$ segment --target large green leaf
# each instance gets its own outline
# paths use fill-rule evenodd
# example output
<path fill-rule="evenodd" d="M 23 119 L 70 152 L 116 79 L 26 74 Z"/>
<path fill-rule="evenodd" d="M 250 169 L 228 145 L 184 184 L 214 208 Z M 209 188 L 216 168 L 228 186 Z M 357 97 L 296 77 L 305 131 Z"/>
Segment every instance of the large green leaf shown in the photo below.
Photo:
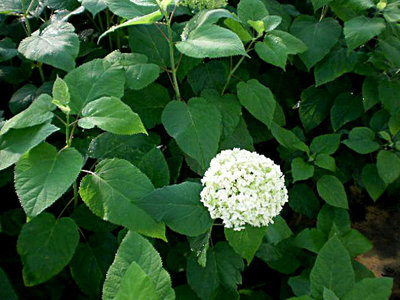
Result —
<path fill-rule="evenodd" d="M 278 41 L 282 43 L 285 45 L 287 55 L 292 54 L 292 55 L 305 52 L 308 49 L 306 45 L 299 39 L 287 32 L 279 30 L 274 30 L 268 33 L 268 35 L 270 35 L 274 37 L 278 37 L 280 40 Z"/>
<path fill-rule="evenodd" d="M 379 81 L 378 86 L 379 96 L 378 98 L 382 103 L 385 109 L 389 111 L 392 115 L 393 114 L 400 110 L 400 103 L 398 100 L 400 96 L 400 81 L 398 80 L 392 80 L 384 79 Z"/>
<path fill-rule="evenodd" d="M 23 278 L 26 286 L 33 286 L 45 282 L 61 271 L 69 262 L 72 258 L 79 241 L 79 237 L 78 228 L 73 220 L 69 218 L 56 219 L 52 214 L 43 213 L 28 223 L 24 225 L 18 238 L 17 247 L 18 254 L 21 256 L 23 267 Z"/>
<path fill-rule="evenodd" d="M 354 127 L 349 134 L 348 138 L 342 142 L 351 149 L 361 154 L 367 154 L 375 151 L 379 149 L 380 145 L 375 141 L 375 133 L 370 128 L 366 127 Z"/>
<path fill-rule="evenodd" d="M 81 110 L 90 102 L 106 96 L 120 98 L 124 95 L 125 78 L 123 69 L 117 66 L 114 66 L 106 60 L 96 59 L 80 66 L 67 74 L 64 79 L 68 86 L 71 98 L 69 105 L 71 109 L 71 114 L 80 114 Z"/>
<path fill-rule="evenodd" d="M 142 54 L 132 53 L 122 53 L 118 51 L 114 51 L 104 58 L 114 64 L 114 66 L 118 66 L 123 67 L 125 71 L 126 82 L 128 89 L 139 90 L 144 88 L 153 82 L 158 78 L 160 72 L 160 68 L 156 64 L 148 63 L 148 57 Z"/>
<path fill-rule="evenodd" d="M 55 106 L 52 102 L 52 98 L 46 94 L 42 94 L 26 109 L 5 122 L 0 131 L 0 135 L 3 135 L 11 129 L 11 128 L 18 129 L 35 126 L 43 123 L 53 118 L 52 110 L 54 110 Z"/>
<path fill-rule="evenodd" d="M 205 170 L 208 166 L 211 159 L 217 154 L 219 141 L 222 127 L 221 116 L 218 110 L 214 105 L 209 103 L 203 98 L 191 98 L 187 104 L 180 101 L 171 101 L 164 110 L 162 116 L 162 121 L 168 134 L 174 138 L 181 149 L 188 155 L 197 161 L 201 168 Z"/>
<path fill-rule="evenodd" d="M 348 208 L 347 196 L 343 185 L 337 177 L 330 175 L 325 175 L 319 179 L 317 183 L 317 189 L 320 196 L 329 204 L 336 207 L 344 208 Z"/>
<path fill-rule="evenodd" d="M 353 71 L 354 68 L 359 60 L 359 56 L 353 52 L 347 56 L 346 49 L 343 48 L 336 51 L 329 53 L 325 60 L 320 63 L 315 67 L 314 71 L 315 81 L 317 86 L 330 82 L 346 73 Z"/>
<path fill-rule="evenodd" d="M 1 40 L 0 41 L 0 62 L 6 61 L 9 60 L 18 55 L 18 52 L 16 48 L 16 44 L 9 38 L 5 38 Z"/>
<path fill-rule="evenodd" d="M 156 237 L 165 239 L 165 228 L 162 223 L 158 223 L 142 209 L 137 204 L 138 200 L 150 194 L 154 189 L 153 185 L 147 177 L 136 167 L 131 164 L 127 161 L 119 159 L 105 159 L 97 165 L 95 173 L 87 175 L 82 179 L 79 192 L 83 200 L 94 214 L 106 220 L 153 237 Z"/>
<path fill-rule="evenodd" d="M 280 126 L 273 122 L 271 126 L 271 132 L 275 139 L 283 146 L 290 149 L 295 149 L 300 150 L 304 152 L 309 153 L 309 149 L 307 145 L 301 140 L 291 131 Z"/>
<path fill-rule="evenodd" d="M 332 128 L 336 131 L 349 122 L 355 120 L 360 117 L 363 112 L 363 107 L 362 103 L 361 98 L 355 96 L 350 93 L 346 92 L 339 95 L 335 100 L 333 105 L 331 109 L 331 120 Z"/>
<path fill-rule="evenodd" d="M 250 264 L 254 256 L 261 244 L 264 236 L 266 232 L 266 227 L 258 227 L 246 226 L 246 228 L 240 231 L 236 231 L 229 228 L 225 228 L 225 236 L 227 240 L 231 246 L 235 251 L 237 253 L 247 260 L 248 264 Z"/>
<path fill-rule="evenodd" d="M 94 16 L 107 7 L 104 1 L 105 0 L 80 0 L 83 6 Z"/>
<path fill-rule="evenodd" d="M 272 34 L 267 34 L 262 42 L 257 42 L 255 46 L 255 50 L 259 57 L 266 62 L 285 70 L 286 63 L 287 59 L 287 48 L 280 37 L 278 37 Z"/>
<path fill-rule="evenodd" d="M 0 3 L 0 13 L 24 13 L 27 11 L 28 7 L 31 7 L 31 9 L 35 9 L 38 6 L 39 2 L 38 0 L 29 0 L 25 2 L 26 1 L 14 0 L 2 0 Z"/>
<path fill-rule="evenodd" d="M 113 260 L 117 249 L 117 241 L 115 236 L 110 233 L 97 233 L 90 236 L 87 242 L 79 244 L 73 257 L 69 265 L 70 267 L 72 277 L 83 292 L 89 296 L 94 297 L 98 297 L 100 296 L 102 284 L 105 278 L 106 272 Z"/>
<path fill-rule="evenodd" d="M 175 298 L 174 291 L 171 287 L 171 280 L 169 275 L 166 270 L 162 267 L 162 262 L 160 256 L 148 240 L 144 238 L 135 232 L 129 231 L 121 243 L 117 253 L 113 262 L 107 273 L 107 276 L 103 288 L 103 300 L 110 300 L 115 298 L 123 281 L 123 277 L 132 263 L 135 262 L 150 279 L 154 285 L 156 290 L 156 294 L 159 299 L 171 300 Z"/>
<path fill-rule="evenodd" d="M 242 0 L 238 3 L 237 8 L 237 12 L 238 16 L 243 23 L 246 24 L 248 20 L 256 21 L 264 19 L 268 14 L 268 12 L 265 6 L 262 1 L 258 0 Z"/>
<path fill-rule="evenodd" d="M 87 104 L 82 111 L 82 118 L 79 120 L 78 125 L 83 128 L 88 129 L 92 128 L 96 126 L 104 130 L 115 134 L 128 135 L 143 133 L 147 133 L 138 115 L 131 110 L 129 106 L 122 102 L 119 98 L 113 97 L 102 97 Z"/>
<path fill-rule="evenodd" d="M 176 44 L 177 49 L 182 53 L 188 56 L 196 58 L 214 58 L 238 55 L 247 55 L 242 42 L 238 36 L 230 30 L 211 24 L 206 24 L 190 32 L 186 39 L 181 41 Z"/>
<path fill-rule="evenodd" d="M 367 191 L 371 198 L 375 201 L 382 195 L 386 188 L 386 184 L 381 178 L 378 173 L 378 172 L 377 168 L 375 164 L 366 164 L 362 170 L 361 176 L 362 180 L 363 183 Z"/>
<path fill-rule="evenodd" d="M 395 181 L 400 175 L 400 157 L 393 152 L 382 150 L 378 152 L 377 161 L 377 170 L 379 175 L 387 185 Z"/>
<path fill-rule="evenodd" d="M 155 285 L 150 278 L 144 271 L 136 262 L 132 262 L 130 266 L 129 266 L 121 280 L 120 286 L 116 295 L 113 299 L 118 300 L 129 300 L 142 299 L 155 300 L 159 299 L 157 295 Z"/>
<path fill-rule="evenodd" d="M 83 162 L 83 157 L 75 148 L 67 148 L 59 151 L 53 146 L 43 142 L 42 144 L 32 149 L 21 157 L 15 168 L 15 186 L 16 192 L 27 215 L 31 217 L 35 217 L 52 204 L 66 192 L 79 175 Z"/>
<path fill-rule="evenodd" d="M 158 147 L 154 147 L 153 149 L 144 154 L 140 161 L 138 162 L 137 166 L 152 182 L 155 187 L 161 187 L 169 184 L 170 180 L 170 176 L 169 169 L 168 165 L 163 153 Z"/>
<path fill-rule="evenodd" d="M 292 188 L 289 191 L 289 205 L 293 210 L 310 218 L 315 218 L 319 210 L 320 205 L 318 200 L 313 191 L 308 185 L 302 183 L 300 184 L 294 184 Z"/>
<path fill-rule="evenodd" d="M 312 177 L 314 174 L 314 166 L 309 163 L 304 161 L 304 159 L 300 157 L 296 157 L 296 158 L 292 160 L 291 165 L 292 176 L 293 178 L 293 183 L 297 181 L 305 180 Z"/>
<path fill-rule="evenodd" d="M 335 236 L 329 240 L 319 252 L 313 268 L 310 275 L 311 285 L 311 292 L 314 297 L 321 298 L 324 287 L 328 288 L 334 292 L 339 297 L 343 296 L 352 289 L 355 280 L 354 273 L 349 254 L 339 239 Z"/>
<path fill-rule="evenodd" d="M 368 18 L 364 16 L 358 16 L 344 23 L 344 33 L 346 42 L 348 46 L 348 50 L 349 52 L 367 42 L 375 36 L 380 34 L 385 28 L 385 23 L 384 19 L 376 17 L 377 18 Z"/>
<path fill-rule="evenodd" d="M 235 253 L 231 247 L 225 242 L 218 242 L 213 249 L 209 249 L 207 253 L 207 262 L 205 268 L 198 264 L 194 255 L 190 256 L 188 259 L 186 276 L 188 282 L 191 287 L 201 299 L 212 299 L 212 295 L 218 294 L 218 288 L 224 288 L 234 293 L 238 284 L 241 284 L 242 279 L 240 272 L 243 270 L 244 266 L 243 262 L 239 255 Z"/>
<path fill-rule="evenodd" d="M 74 33 L 75 28 L 70 23 L 58 21 L 51 24 L 42 30 L 38 30 L 32 33 L 32 35 L 22 40 L 17 50 L 28 59 L 51 65 L 52 66 L 61 69 L 65 71 L 69 71 L 75 67 L 75 59 L 78 55 L 79 49 L 79 40 L 77 34 Z"/>
<path fill-rule="evenodd" d="M 340 134 L 326 134 L 315 137 L 310 144 L 310 148 L 313 153 L 323 154 L 327 154 L 329 155 L 335 153 L 339 147 L 340 143 Z"/>
<path fill-rule="evenodd" d="M 274 115 L 276 106 L 276 101 L 270 89 L 266 87 L 253 78 L 247 82 L 240 82 L 237 86 L 237 91 L 240 102 L 254 117 L 262 122 L 270 128 Z"/>
<path fill-rule="evenodd" d="M 4 169 L 8 167 L 17 162 L 24 153 L 29 150 L 36 146 L 46 139 L 50 135 L 55 132 L 59 130 L 59 128 L 49 123 L 46 123 L 27 128 L 17 129 L 11 129 L 5 134 L 0 137 L 0 170 Z"/>
<path fill-rule="evenodd" d="M 153 192 L 139 201 L 138 205 L 149 213 L 156 221 L 162 221 L 173 230 L 179 233 L 189 236 L 197 236 L 209 230 L 213 222 L 207 210 L 200 201 L 200 193 L 202 189 L 201 184 L 190 182 L 185 182 L 180 184 L 168 186 L 158 189 Z"/>
<path fill-rule="evenodd" d="M 329 52 L 332 47 L 337 43 L 341 33 L 341 27 L 337 21 L 331 18 L 325 18 L 319 22 L 311 16 L 301 15 L 295 19 L 291 27 L 291 33 L 304 42 L 307 46 L 308 50 L 299 55 L 301 59 L 308 69 L 314 66 L 318 62 L 322 60 Z"/>
<path fill-rule="evenodd" d="M 322 230 L 327 236 L 333 233 L 342 235 L 348 233 L 351 229 L 351 225 L 349 213 L 346 209 L 336 207 L 325 204 L 320 211 L 317 218 L 317 229 Z"/>
<path fill-rule="evenodd" d="M 324 89 L 311 86 L 303 91 L 301 95 L 301 99 L 299 111 L 300 119 L 303 125 L 306 130 L 310 130 L 318 126 L 329 114 L 330 109 L 332 104 L 332 99 L 329 93 Z"/>
<path fill-rule="evenodd" d="M 142 0 L 138 1 L 120 0 L 104 0 L 106 4 L 113 13 L 117 15 L 126 19 L 130 19 L 141 16 L 146 15 L 157 10 L 158 9 L 157 2 L 153 0 Z"/>
<path fill-rule="evenodd" d="M 367 300 L 386 300 L 390 298 L 392 290 L 393 282 L 392 278 L 383 277 L 381 278 L 366 278 L 360 281 L 355 284 L 353 289 L 348 293 L 344 295 L 343 300 L 356 300 L 360 299 Z"/>
<path fill-rule="evenodd" d="M 150 129 L 161 123 L 161 115 L 164 108 L 171 100 L 170 96 L 167 89 L 159 84 L 155 83 L 141 90 L 130 90 L 126 91 L 124 96 L 122 100 L 130 106 L 131 106 L 134 111 L 138 113 L 142 120 L 146 128 Z"/>

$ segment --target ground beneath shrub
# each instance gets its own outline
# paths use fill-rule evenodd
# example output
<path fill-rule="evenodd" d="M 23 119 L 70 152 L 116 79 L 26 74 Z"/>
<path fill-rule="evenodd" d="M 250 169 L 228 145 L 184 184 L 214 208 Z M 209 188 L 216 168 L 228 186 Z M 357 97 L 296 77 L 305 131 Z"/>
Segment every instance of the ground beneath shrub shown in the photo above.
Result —
<path fill-rule="evenodd" d="M 378 277 L 386 276 L 394 278 L 394 284 L 391 300 L 400 300 L 400 206 L 393 206 L 385 207 L 377 205 L 378 206 L 366 206 L 366 212 L 365 219 L 362 221 L 354 223 L 353 227 L 361 232 L 372 241 L 374 246 L 372 250 L 365 254 L 361 255 L 357 258 L 358 261 L 366 266 Z"/>

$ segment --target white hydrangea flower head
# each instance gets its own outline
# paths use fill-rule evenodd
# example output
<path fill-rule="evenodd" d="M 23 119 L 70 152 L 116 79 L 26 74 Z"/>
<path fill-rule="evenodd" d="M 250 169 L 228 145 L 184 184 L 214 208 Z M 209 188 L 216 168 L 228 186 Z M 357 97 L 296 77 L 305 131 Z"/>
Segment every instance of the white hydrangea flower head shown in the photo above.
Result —
<path fill-rule="evenodd" d="M 272 160 L 255 152 L 235 148 L 232 150 L 224 150 L 211 160 L 209 169 L 205 173 L 201 181 L 204 187 L 201 193 L 201 201 L 208 209 L 213 219 L 222 218 L 225 228 L 232 228 L 238 231 L 244 229 L 246 224 L 258 227 L 265 226 L 273 222 L 273 218 L 279 214 L 283 206 L 288 200 L 288 194 L 284 180 L 284 176 L 280 169 L 279 165 L 275 164 Z"/>

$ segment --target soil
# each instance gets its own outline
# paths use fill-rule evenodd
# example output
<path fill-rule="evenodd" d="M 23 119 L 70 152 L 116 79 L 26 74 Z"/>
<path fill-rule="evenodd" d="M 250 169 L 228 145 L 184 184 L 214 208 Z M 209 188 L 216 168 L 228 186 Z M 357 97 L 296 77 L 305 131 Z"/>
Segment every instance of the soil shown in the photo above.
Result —
<path fill-rule="evenodd" d="M 378 277 L 386 276 L 394 279 L 393 293 L 392 294 L 391 300 L 400 300 L 400 206 L 380 207 L 379 205 L 375 206 L 366 206 L 365 220 L 354 223 L 353 227 L 363 233 L 367 238 L 371 240 L 374 246 L 372 250 L 365 254 L 361 255 L 357 258 L 358 261 L 366 266 Z"/>

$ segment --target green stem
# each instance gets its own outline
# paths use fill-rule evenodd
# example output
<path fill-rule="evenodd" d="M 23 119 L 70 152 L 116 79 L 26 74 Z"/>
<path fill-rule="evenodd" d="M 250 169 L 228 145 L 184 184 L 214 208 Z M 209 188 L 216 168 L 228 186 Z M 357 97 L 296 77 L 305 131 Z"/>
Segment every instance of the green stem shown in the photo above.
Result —
<path fill-rule="evenodd" d="M 173 33 L 171 26 L 173 14 L 172 12 L 171 17 L 166 10 L 162 7 L 161 3 L 157 0 L 156 0 L 160 10 L 164 17 L 167 22 L 166 24 L 168 32 L 168 41 L 170 56 L 171 69 L 172 77 L 172 83 L 175 93 L 177 100 L 181 100 L 181 96 L 179 88 L 179 86 L 177 78 L 177 71 L 174 54 L 174 50 Z"/>
<path fill-rule="evenodd" d="M 66 116 L 66 143 L 67 147 L 70 147 L 71 145 L 70 132 L 69 134 L 70 124 L 69 113 L 67 113 Z"/>
<path fill-rule="evenodd" d="M 73 186 L 73 190 L 74 194 L 73 198 L 74 200 L 73 199 L 74 203 L 74 208 L 76 208 L 78 204 L 78 192 L 77 183 L 78 182 L 74 181 Z"/>
<path fill-rule="evenodd" d="M 107 28 L 110 28 L 110 20 L 109 11 L 107 10 L 105 11 L 106 15 L 106 24 Z M 110 50 L 111 52 L 113 48 L 111 47 L 113 47 L 112 44 L 112 39 L 110 34 L 108 34 L 108 37 Z"/>
<path fill-rule="evenodd" d="M 42 82 L 43 83 L 45 82 L 44 71 L 43 73 L 42 63 L 39 63 L 37 64 L 39 71 Z"/>
<path fill-rule="evenodd" d="M 244 57 L 243 55 L 233 68 L 228 75 L 227 80 L 222 90 L 221 95 L 223 95 L 228 87 L 231 79 L 234 74 L 244 60 L 245 59 L 245 55 Z M 253 38 L 249 44 L 246 50 L 246 52 L 249 52 L 252 46 L 256 40 L 256 38 Z"/>

